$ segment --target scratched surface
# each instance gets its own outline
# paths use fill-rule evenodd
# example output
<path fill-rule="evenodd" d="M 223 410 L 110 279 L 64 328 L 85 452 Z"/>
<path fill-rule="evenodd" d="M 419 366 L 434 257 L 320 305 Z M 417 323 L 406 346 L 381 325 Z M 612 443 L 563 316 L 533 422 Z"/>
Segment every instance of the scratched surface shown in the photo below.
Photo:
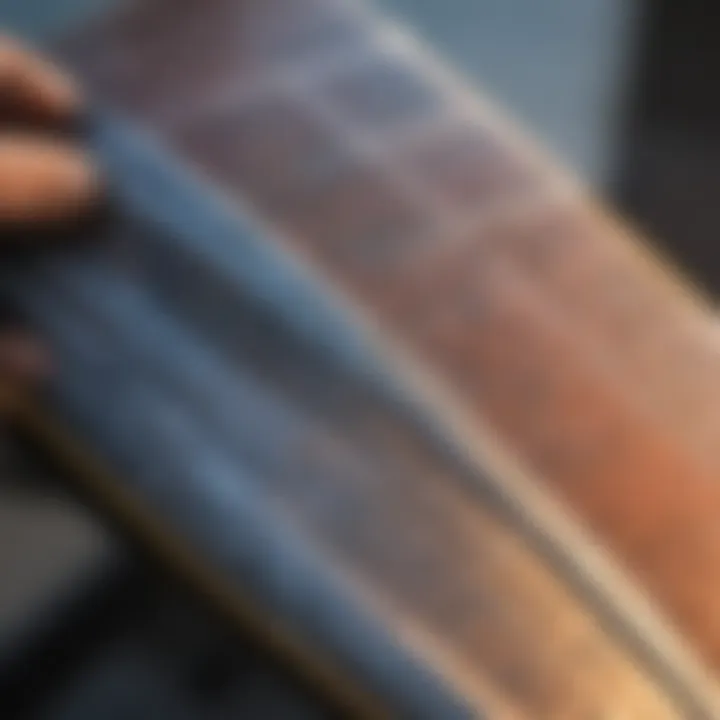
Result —
<path fill-rule="evenodd" d="M 316 268 L 441 381 L 469 417 L 489 424 L 550 496 L 569 506 L 713 666 L 720 661 L 720 628 L 715 620 L 720 490 L 715 482 L 718 392 L 717 334 L 709 313 L 653 264 L 623 229 L 590 206 L 564 177 L 509 133 L 490 107 L 465 91 L 400 30 L 356 5 L 322 0 L 251 2 L 182 0 L 146 3 L 82 35 L 71 47 L 70 58 L 96 92 L 140 121 L 223 190 L 224 196 L 246 202 L 275 228 L 266 238 Z M 461 686 L 466 678 L 482 677 L 483 703 L 506 705 L 531 717 L 583 717 L 594 712 L 625 712 L 632 717 L 661 717 L 660 699 L 559 578 L 487 496 L 468 503 L 463 484 L 424 455 L 430 450 L 398 419 L 386 426 L 388 409 L 347 425 L 365 395 L 346 400 L 344 385 L 317 381 L 298 405 L 336 398 L 313 412 L 356 449 L 303 432 L 304 460 L 297 461 L 297 438 L 261 472 L 284 478 L 271 495 L 304 532 L 336 555 L 337 565 L 382 598 L 383 613 L 412 609 L 409 636 L 415 650 Z M 198 291 L 204 302 L 188 302 L 178 254 L 173 271 L 143 280 L 172 304 L 199 331 L 224 335 L 232 317 L 242 317 L 212 272 Z M 246 453 L 259 455 L 270 434 L 256 425 L 244 440 Z M 364 439 L 381 469 L 367 467 L 369 452 L 356 453 Z M 423 528 L 398 542 L 396 528 Z M 294 373 L 309 382 L 313 362 Z M 142 302 L 137 317 L 153 315 Z"/>

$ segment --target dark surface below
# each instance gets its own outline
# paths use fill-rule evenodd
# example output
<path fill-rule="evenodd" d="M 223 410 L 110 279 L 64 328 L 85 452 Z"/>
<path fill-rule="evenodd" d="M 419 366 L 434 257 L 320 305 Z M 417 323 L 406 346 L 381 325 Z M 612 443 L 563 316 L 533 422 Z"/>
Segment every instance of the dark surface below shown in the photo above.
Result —
<path fill-rule="evenodd" d="M 670 0 L 646 0 L 639 63 L 629 98 L 629 110 L 625 123 L 625 137 L 617 186 L 617 198 L 623 208 L 656 238 L 663 250 L 673 257 L 714 296 L 720 288 L 720 201 L 720 96 L 716 90 L 720 74 L 720 6 L 708 0 L 677 2 Z"/>
<path fill-rule="evenodd" d="M 235 634 L 188 599 L 180 589 L 136 561 L 127 560 L 99 573 L 94 581 L 34 642 L 28 644 L 0 674 L 2 718 L 35 718 L 39 720 L 132 719 L 163 720 L 249 718 L 317 720 L 334 716 L 316 697 L 308 696 L 295 679 L 257 648 Z"/>

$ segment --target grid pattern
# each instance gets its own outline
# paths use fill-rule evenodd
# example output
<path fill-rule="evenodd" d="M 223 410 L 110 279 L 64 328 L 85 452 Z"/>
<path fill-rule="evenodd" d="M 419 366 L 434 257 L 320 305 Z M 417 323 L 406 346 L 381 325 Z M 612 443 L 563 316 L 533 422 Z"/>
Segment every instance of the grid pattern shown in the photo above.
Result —
<path fill-rule="evenodd" d="M 627 232 L 595 209 L 579 189 L 503 121 L 496 112 L 449 74 L 409 35 L 362 5 L 324 1 L 215 2 L 212 8 L 185 0 L 170 29 L 162 23 L 163 3 L 119 21 L 74 53 L 92 83 L 147 123 L 230 194 L 248 201 L 276 229 L 275 238 L 319 268 L 429 368 L 475 417 L 491 424 L 502 441 L 610 547 L 714 665 L 720 663 L 720 631 L 716 631 L 714 570 L 720 560 L 717 436 L 720 390 L 715 322 L 687 290 L 667 277 Z M 138 71 L 154 61 L 152 78 Z M 92 55 L 105 60 L 89 66 Z"/>

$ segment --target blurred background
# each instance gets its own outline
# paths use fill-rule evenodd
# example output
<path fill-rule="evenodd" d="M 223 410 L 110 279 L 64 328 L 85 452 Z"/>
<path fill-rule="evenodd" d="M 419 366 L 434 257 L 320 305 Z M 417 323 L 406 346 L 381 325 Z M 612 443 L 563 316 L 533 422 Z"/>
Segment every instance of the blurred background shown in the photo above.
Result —
<path fill-rule="evenodd" d="M 415 26 L 481 87 L 506 106 L 587 183 L 651 232 L 658 244 L 713 293 L 720 285 L 720 255 L 715 237 L 720 226 L 720 129 L 720 103 L 713 78 L 720 75 L 720 6 L 710 0 L 442 0 L 383 0 L 389 9 Z M 231 638 L 174 584 L 150 567 L 60 489 L 61 484 L 41 467 L 32 466 L 8 444 L 0 486 L 0 716 L 56 719 L 104 718 L 327 717 L 330 711 L 244 638 Z M 51 42 L 117 0 L 0 0 L 0 24 L 39 43 Z"/>

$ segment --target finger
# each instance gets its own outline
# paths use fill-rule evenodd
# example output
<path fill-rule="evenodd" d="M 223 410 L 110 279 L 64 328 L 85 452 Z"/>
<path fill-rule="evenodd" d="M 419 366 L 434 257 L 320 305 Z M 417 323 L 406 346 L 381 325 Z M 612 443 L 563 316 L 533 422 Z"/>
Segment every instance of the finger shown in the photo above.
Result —
<path fill-rule="evenodd" d="M 5 111 L 30 114 L 51 121 L 61 121 L 74 116 L 79 112 L 81 105 L 81 92 L 71 79 L 52 64 L 11 38 L 0 36 L 0 103 Z"/>
<path fill-rule="evenodd" d="M 34 339 L 20 332 L 14 331 L 6 331 L 0 335 L 0 414 L 7 416 L 16 408 L 24 397 L 31 393 L 33 389 L 50 375 L 51 369 L 47 354 L 41 345 Z"/>
<path fill-rule="evenodd" d="M 0 228 L 30 227 L 72 221 L 81 217 L 99 200 L 101 185 L 98 171 L 88 156 L 82 150 L 56 139 L 16 134 L 0 136 Z"/>
<path fill-rule="evenodd" d="M 42 345 L 34 338 L 21 331 L 7 330 L 0 334 L 0 376 L 13 378 L 17 381 L 34 383 L 47 377 L 51 370 L 47 353 Z"/>

